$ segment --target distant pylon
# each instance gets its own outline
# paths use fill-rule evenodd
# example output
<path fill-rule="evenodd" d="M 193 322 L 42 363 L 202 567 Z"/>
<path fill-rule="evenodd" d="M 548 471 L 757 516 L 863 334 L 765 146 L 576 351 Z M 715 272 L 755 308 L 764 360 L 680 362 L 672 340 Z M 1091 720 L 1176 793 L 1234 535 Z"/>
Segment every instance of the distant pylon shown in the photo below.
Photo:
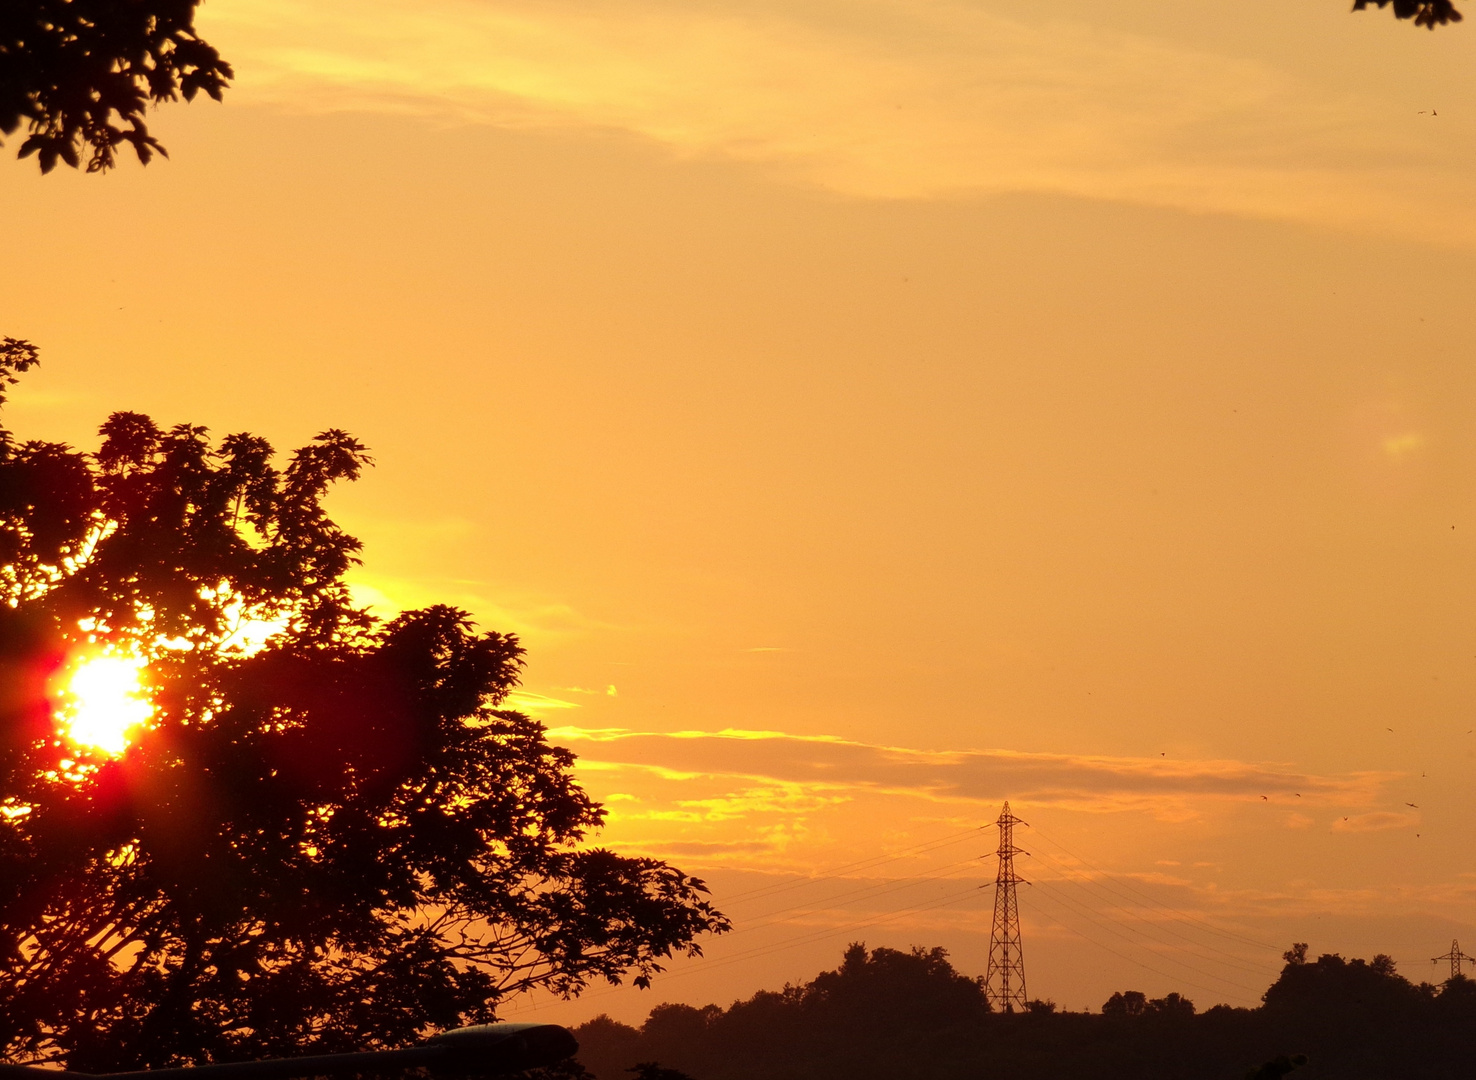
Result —
<path fill-rule="evenodd" d="M 1006 800 L 996 824 L 999 829 L 998 867 L 996 876 L 992 933 L 985 981 L 987 999 L 993 1008 L 1009 1013 L 1024 1011 L 1027 1000 L 1016 885 L 1024 880 L 1015 873 L 1013 858 L 1017 854 L 1029 854 L 1013 844 L 1013 826 L 1026 823 L 1012 814 Z"/>
<path fill-rule="evenodd" d="M 1455 978 L 1463 974 L 1462 963 L 1467 962 L 1476 963 L 1476 959 L 1463 953 L 1460 948 L 1458 940 L 1453 940 L 1450 951 L 1438 957 L 1432 958 L 1432 963 L 1437 963 L 1442 960 L 1448 960 L 1450 964 L 1450 977 Z"/>

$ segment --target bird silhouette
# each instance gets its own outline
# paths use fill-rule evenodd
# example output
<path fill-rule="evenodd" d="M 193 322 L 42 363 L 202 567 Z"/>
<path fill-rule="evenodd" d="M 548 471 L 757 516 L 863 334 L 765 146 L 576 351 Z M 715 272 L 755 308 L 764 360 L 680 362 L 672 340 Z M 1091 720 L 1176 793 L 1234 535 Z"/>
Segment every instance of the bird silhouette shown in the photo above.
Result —
<path fill-rule="evenodd" d="M 1268 801 L 1268 797 L 1263 795 L 1259 796 L 1264 800 Z"/>
<path fill-rule="evenodd" d="M 1412 808 L 1419 808 L 1414 804 L 1406 801 L 1405 805 Z"/>

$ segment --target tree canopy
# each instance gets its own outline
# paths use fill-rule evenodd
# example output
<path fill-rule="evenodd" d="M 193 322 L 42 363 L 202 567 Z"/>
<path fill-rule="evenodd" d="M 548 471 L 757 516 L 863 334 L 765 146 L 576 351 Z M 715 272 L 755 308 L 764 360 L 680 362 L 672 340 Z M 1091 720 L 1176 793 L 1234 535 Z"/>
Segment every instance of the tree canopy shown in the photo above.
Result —
<path fill-rule="evenodd" d="M 698 952 L 698 936 L 727 928 L 699 881 L 664 863 L 587 846 L 603 812 L 571 778 L 572 753 L 548 743 L 540 724 L 501 705 L 518 680 L 524 653 L 515 636 L 475 630 L 465 612 L 438 605 L 381 622 L 353 606 L 344 579 L 361 546 L 330 519 L 323 502 L 333 483 L 355 480 L 370 458 L 346 432 L 329 429 L 278 465 L 266 440 L 244 433 L 213 442 L 200 426 L 159 427 L 143 414 L 112 413 L 95 454 L 0 433 L 0 1058 L 59 1061 L 94 1070 L 405 1044 L 433 1030 L 490 1019 L 507 996 L 535 987 L 574 994 L 592 980 L 647 982 L 668 955 Z M 134 662 L 151 716 L 112 752 L 69 737 L 57 689 L 75 670 L 101 658 Z M 37 356 L 25 341 L 0 341 L 0 397 Z"/>
<path fill-rule="evenodd" d="M 0 6 L 0 132 L 8 136 L 24 123 L 30 132 L 18 148 L 20 158 L 35 154 L 44 173 L 61 161 L 77 169 L 85 158 L 89 173 L 113 167 L 119 145 L 130 144 L 141 162 L 148 163 L 154 152 L 167 153 L 149 132 L 145 120 L 147 106 L 179 99 L 192 100 L 202 91 L 217 101 L 233 74 L 232 67 L 194 31 L 194 14 L 199 0 L 8 0 Z"/>

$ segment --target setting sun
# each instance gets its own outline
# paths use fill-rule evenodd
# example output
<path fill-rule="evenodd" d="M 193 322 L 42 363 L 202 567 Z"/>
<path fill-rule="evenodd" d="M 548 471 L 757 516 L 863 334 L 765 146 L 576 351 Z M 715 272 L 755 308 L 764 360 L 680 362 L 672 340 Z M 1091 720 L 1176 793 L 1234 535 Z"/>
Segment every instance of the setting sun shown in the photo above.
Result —
<path fill-rule="evenodd" d="M 154 709 L 145 696 L 140 677 L 144 663 L 141 659 L 118 656 L 99 656 L 84 661 L 78 665 L 67 682 L 63 697 L 64 704 L 57 714 L 69 739 L 76 744 L 114 755 L 121 754 L 127 747 L 131 733 L 148 721 Z"/>

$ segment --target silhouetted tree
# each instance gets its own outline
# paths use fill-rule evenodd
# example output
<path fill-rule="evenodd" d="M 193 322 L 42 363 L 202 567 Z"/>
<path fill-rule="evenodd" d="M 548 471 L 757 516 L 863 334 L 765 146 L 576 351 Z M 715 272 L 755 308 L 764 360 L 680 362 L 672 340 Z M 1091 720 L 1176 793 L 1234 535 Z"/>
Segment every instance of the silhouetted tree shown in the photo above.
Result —
<path fill-rule="evenodd" d="M 975 1019 L 989 1008 L 981 980 L 958 973 L 949 962 L 947 950 L 914 948 L 906 952 L 885 948 L 868 951 L 863 943 L 851 943 L 838 970 L 821 973 L 800 992 L 799 1003 L 814 1021 L 822 1016 L 841 1018 L 852 1024 L 891 1024 L 926 1030 Z"/>
<path fill-rule="evenodd" d="M 195 97 L 201 91 L 218 101 L 233 71 L 212 46 L 199 38 L 193 26 L 197 0 L 7 0 L 0 4 L 0 133 L 10 135 L 24 122 L 30 133 L 18 149 L 20 158 L 36 154 L 43 173 L 51 170 L 59 160 L 78 168 L 85 155 L 90 173 L 112 167 L 117 146 L 128 143 L 143 163 L 165 150 L 149 133 L 143 117 L 149 104 Z"/>
<path fill-rule="evenodd" d="M 1391 958 L 1381 954 L 1368 961 L 1360 959 L 1346 960 L 1336 954 L 1324 954 L 1314 962 L 1290 960 L 1274 984 L 1266 991 L 1263 999 L 1268 1010 L 1325 1016 L 1329 1022 L 1341 1025 L 1360 1022 L 1375 1013 L 1385 1016 L 1414 1003 L 1421 995 L 1419 990 L 1398 974 Z"/>
<path fill-rule="evenodd" d="M 514 636 L 475 632 L 464 612 L 436 606 L 380 622 L 353 607 L 343 578 L 361 546 L 328 518 L 322 502 L 333 483 L 355 479 L 369 460 L 362 445 L 343 431 L 327 430 L 278 468 L 264 439 L 240 433 L 213 444 L 202 427 L 160 428 L 139 413 L 113 413 L 95 455 L 0 433 L 0 1057 L 55 1060 L 91 1070 L 402 1044 L 432 1030 L 492 1018 L 500 999 L 533 986 L 573 994 L 593 979 L 645 983 L 672 952 L 698 953 L 697 935 L 726 928 L 698 881 L 662 862 L 583 847 L 603 812 L 571 779 L 572 753 L 547 743 L 541 724 L 498 705 L 517 682 L 523 651 Z M 118 757 L 77 745 L 59 733 L 53 682 L 76 654 L 111 650 L 144 658 L 154 717 Z M 37 357 L 24 341 L 0 342 L 0 396 Z"/>
<path fill-rule="evenodd" d="M 1142 1016 L 1148 1012 L 1148 999 L 1141 991 L 1127 991 L 1125 992 L 1115 992 L 1103 1005 L 1101 1011 L 1104 1016 L 1124 1018 Z"/>
<path fill-rule="evenodd" d="M 1192 1017 L 1195 1013 L 1194 1003 L 1176 992 L 1171 992 L 1162 998 L 1152 999 L 1148 1005 L 1148 1011 L 1152 1015 L 1170 1018 L 1183 1018 Z"/>

